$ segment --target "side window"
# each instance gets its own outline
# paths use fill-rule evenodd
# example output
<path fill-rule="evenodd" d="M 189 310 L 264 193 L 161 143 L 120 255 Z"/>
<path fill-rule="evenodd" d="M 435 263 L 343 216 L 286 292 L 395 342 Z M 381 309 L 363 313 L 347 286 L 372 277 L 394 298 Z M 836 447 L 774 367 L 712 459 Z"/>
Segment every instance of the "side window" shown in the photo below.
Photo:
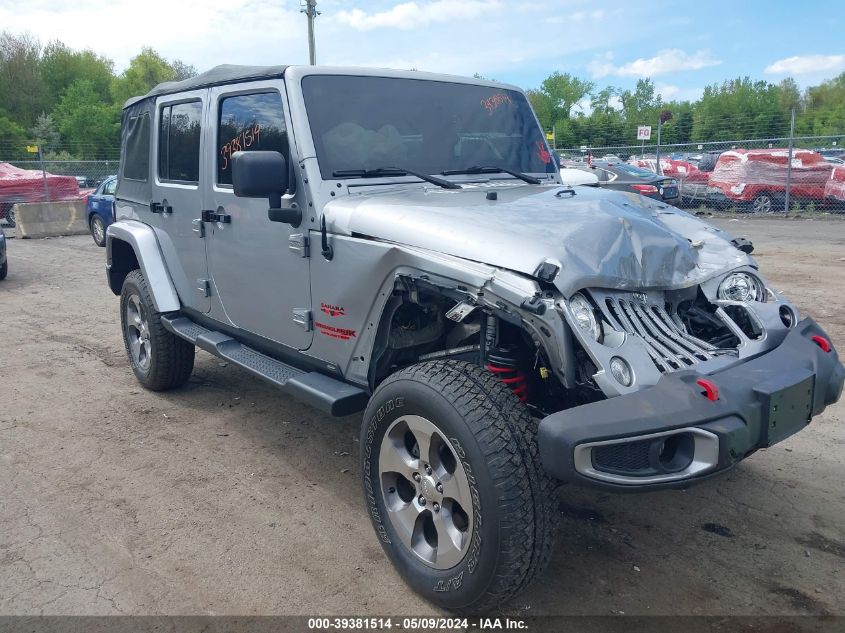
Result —
<path fill-rule="evenodd" d="M 114 195 L 115 193 L 117 180 L 111 180 L 105 184 L 102 194 L 107 195 Z"/>
<path fill-rule="evenodd" d="M 202 105 L 199 101 L 188 102 L 161 107 L 159 125 L 159 160 L 158 169 L 160 179 L 193 183 L 199 181 L 199 160 Z"/>
<path fill-rule="evenodd" d="M 218 185 L 231 185 L 232 181 L 231 157 L 234 152 L 262 150 L 277 151 L 287 157 L 288 149 L 288 142 L 282 104 L 280 94 L 276 92 L 267 92 L 226 97 L 220 101 L 218 122 L 217 181 Z"/>
<path fill-rule="evenodd" d="M 125 178 L 147 182 L 149 170 L 150 136 L 150 116 L 146 112 L 141 115 L 129 118 L 127 122 L 126 141 L 123 174 Z"/>

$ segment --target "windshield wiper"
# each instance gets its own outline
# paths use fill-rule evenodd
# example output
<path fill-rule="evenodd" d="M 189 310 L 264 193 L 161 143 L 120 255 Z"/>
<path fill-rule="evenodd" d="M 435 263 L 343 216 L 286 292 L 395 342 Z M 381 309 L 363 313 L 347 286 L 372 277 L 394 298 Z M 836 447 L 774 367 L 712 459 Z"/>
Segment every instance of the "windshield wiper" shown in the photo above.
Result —
<path fill-rule="evenodd" d="M 365 169 L 355 169 L 337 170 L 333 172 L 333 177 L 352 177 L 371 178 L 409 175 L 446 189 L 461 189 L 462 187 L 456 183 L 444 179 L 403 168 L 395 167 L 383 167 L 385 168 Z"/>
<path fill-rule="evenodd" d="M 522 180 L 527 183 L 532 184 L 542 184 L 541 180 L 523 173 L 499 166 L 483 166 L 477 165 L 463 169 L 447 170 L 440 173 L 445 176 L 466 174 L 470 175 L 500 173 L 505 173 Z"/>

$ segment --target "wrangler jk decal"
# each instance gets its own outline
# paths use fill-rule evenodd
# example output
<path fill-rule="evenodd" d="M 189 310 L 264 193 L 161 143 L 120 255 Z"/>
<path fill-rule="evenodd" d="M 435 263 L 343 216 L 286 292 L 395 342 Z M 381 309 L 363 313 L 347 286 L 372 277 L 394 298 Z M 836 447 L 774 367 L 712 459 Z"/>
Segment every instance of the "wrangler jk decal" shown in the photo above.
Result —
<path fill-rule="evenodd" d="M 344 340 L 349 340 L 352 338 L 356 337 L 356 331 L 352 329 L 334 327 L 320 322 L 313 323 L 320 333 L 329 337 Z"/>

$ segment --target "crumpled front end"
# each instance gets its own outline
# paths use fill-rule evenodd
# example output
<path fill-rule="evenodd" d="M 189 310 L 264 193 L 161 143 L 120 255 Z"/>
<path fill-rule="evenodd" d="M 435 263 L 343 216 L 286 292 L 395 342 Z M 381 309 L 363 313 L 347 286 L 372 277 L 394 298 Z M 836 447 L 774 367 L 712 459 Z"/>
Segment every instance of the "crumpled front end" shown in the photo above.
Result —
<path fill-rule="evenodd" d="M 632 490 L 687 485 L 726 469 L 753 452 L 790 437 L 841 396 L 845 371 L 826 333 L 811 318 L 800 322 L 795 308 L 765 286 L 753 269 L 743 268 L 686 290 L 627 292 L 587 288 L 559 304 L 580 344 L 581 364 L 590 367 L 593 382 L 607 398 L 551 414 L 540 422 L 539 441 L 544 467 L 561 480 Z M 595 325 L 585 311 L 587 304 L 594 310 Z M 752 301 L 742 293 L 757 293 Z"/>

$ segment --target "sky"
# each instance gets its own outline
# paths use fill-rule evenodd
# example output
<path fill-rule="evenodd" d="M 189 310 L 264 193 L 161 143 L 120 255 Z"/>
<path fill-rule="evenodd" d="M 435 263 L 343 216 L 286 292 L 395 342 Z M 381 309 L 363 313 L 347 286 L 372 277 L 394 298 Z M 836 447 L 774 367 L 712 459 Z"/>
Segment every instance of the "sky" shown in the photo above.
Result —
<path fill-rule="evenodd" d="M 706 85 L 745 75 L 774 82 L 791 75 L 804 88 L 845 71 L 845 0 L 731 0 L 645 0 L 640 2 L 548 0 L 536 3 L 525 0 L 318 0 L 320 15 L 316 21 L 317 59 L 320 64 L 400 68 L 464 75 L 478 74 L 531 89 L 556 70 L 594 81 L 599 86 L 632 87 L 640 77 L 652 77 L 665 100 L 698 98 Z M 306 19 L 300 12 L 300 0 L 87 0 L 0 0 L 0 29 L 30 33 L 45 43 L 57 38 L 73 48 L 89 48 L 114 60 L 118 73 L 143 46 L 151 46 L 168 59 L 178 58 L 202 71 L 218 64 L 303 64 L 308 62 Z"/>

